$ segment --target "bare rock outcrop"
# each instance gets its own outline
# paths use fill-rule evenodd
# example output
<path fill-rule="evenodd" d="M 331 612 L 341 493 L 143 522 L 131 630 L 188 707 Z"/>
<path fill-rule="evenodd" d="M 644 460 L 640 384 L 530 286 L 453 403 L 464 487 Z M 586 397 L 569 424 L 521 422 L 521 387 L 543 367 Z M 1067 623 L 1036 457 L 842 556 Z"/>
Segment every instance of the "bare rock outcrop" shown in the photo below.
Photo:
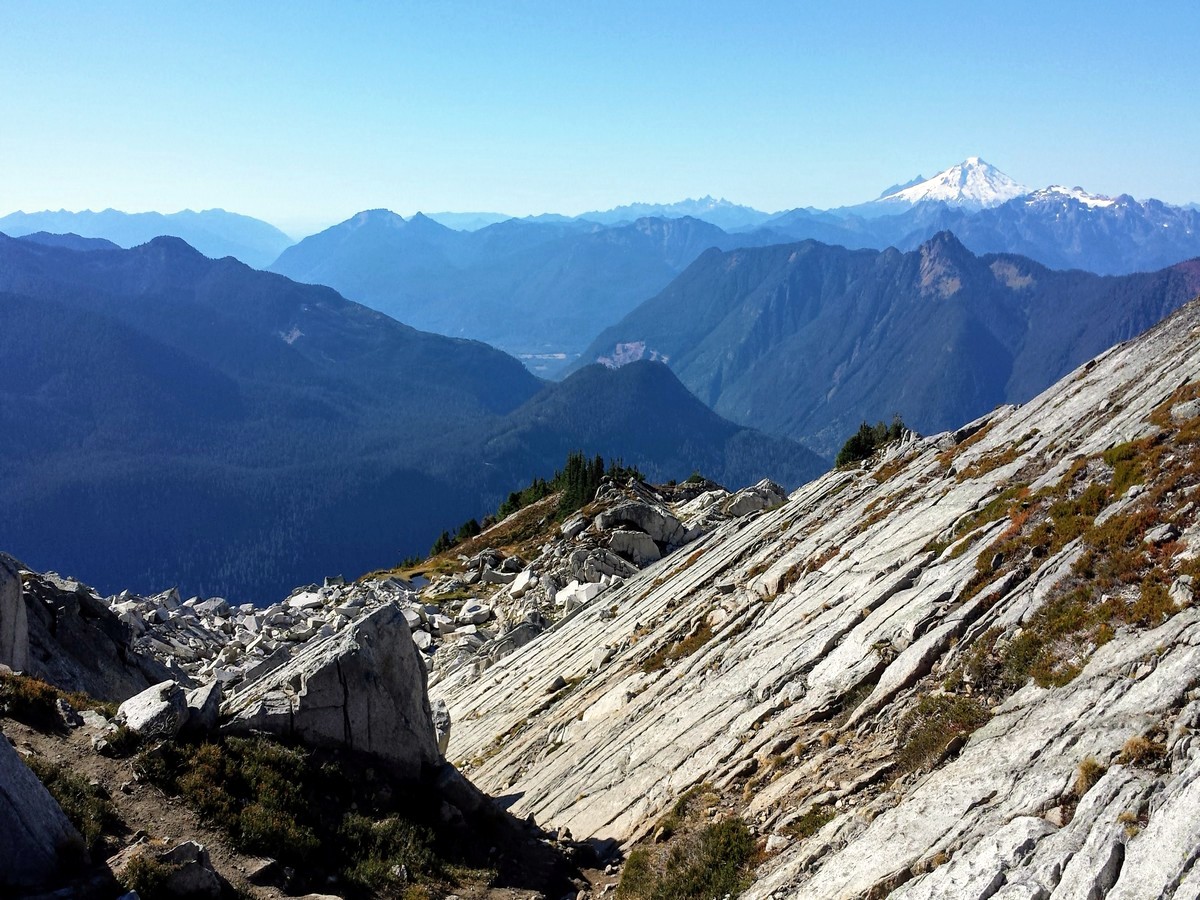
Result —
<path fill-rule="evenodd" d="M 222 707 L 229 721 L 222 727 L 232 733 L 259 731 L 301 739 L 308 743 L 338 746 L 375 756 L 388 763 L 398 776 L 416 778 L 441 763 L 426 687 L 426 672 L 413 641 L 402 607 L 390 603 L 375 610 L 335 636 L 310 642 L 284 665 L 237 691 Z"/>
<path fill-rule="evenodd" d="M 0 895 L 8 896 L 5 889 L 46 883 L 84 857 L 84 841 L 38 778 L 4 737 L 0 734 Z"/>
<path fill-rule="evenodd" d="M 667 546 L 678 546 L 687 542 L 690 537 L 687 530 L 674 515 L 647 503 L 637 502 L 620 503 L 596 517 L 596 526 L 599 530 L 608 531 L 620 525 L 628 525 L 648 535 L 655 543 Z"/>
<path fill-rule="evenodd" d="M 23 671 L 65 690 L 82 692 L 99 699 L 121 701 L 156 683 L 172 679 L 188 684 L 191 680 L 177 667 L 169 666 L 134 647 L 129 629 L 92 589 L 76 581 L 51 574 L 37 574 L 22 568 L 23 581 L 21 592 L 28 628 L 28 655 Z"/>
<path fill-rule="evenodd" d="M 27 612 L 22 598 L 21 584 L 17 564 L 5 554 L 0 554 L 0 663 L 21 672 L 28 666 L 29 642 Z"/>
<path fill-rule="evenodd" d="M 839 469 L 742 518 L 722 521 L 687 547 L 613 586 L 530 644 L 497 661 L 484 678 L 459 670 L 434 685 L 456 722 L 448 753 L 482 789 L 516 796 L 512 812 L 570 828 L 572 834 L 635 843 L 694 785 L 710 784 L 770 847 L 746 899 L 881 897 L 1200 897 L 1200 827 L 1195 812 L 1200 784 L 1200 625 L 1197 563 L 1200 553 L 1200 308 L 1197 300 L 1135 342 L 1109 350 L 1022 407 L 1005 406 L 951 434 L 906 438 L 860 468 Z M 684 524 L 704 520 L 728 498 L 707 490 L 678 511 Z"/>

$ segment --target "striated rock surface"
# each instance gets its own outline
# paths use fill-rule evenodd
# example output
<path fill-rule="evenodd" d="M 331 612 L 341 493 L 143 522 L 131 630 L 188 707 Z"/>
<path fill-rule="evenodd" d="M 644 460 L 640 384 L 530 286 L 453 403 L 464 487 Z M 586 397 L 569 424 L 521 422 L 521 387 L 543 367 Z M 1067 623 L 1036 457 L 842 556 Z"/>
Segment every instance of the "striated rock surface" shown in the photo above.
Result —
<path fill-rule="evenodd" d="M 1200 419 L 1188 405 L 1200 397 L 1200 307 L 1194 302 L 1138 340 L 1105 352 L 1023 407 L 1003 407 L 952 434 L 904 438 L 861 469 L 836 470 L 754 517 L 723 521 L 688 547 L 616 585 L 480 675 L 466 669 L 447 673 L 432 687 L 456 722 L 447 753 L 483 790 L 516 797 L 512 812 L 568 827 L 575 836 L 636 842 L 689 787 L 706 782 L 722 793 L 772 848 L 746 898 L 1197 896 L 1200 835 L 1195 803 L 1200 762 L 1200 612 L 1194 607 L 1200 550 Z M 695 498 L 694 517 L 716 503 Z"/>
<path fill-rule="evenodd" d="M 426 674 L 401 607 L 391 603 L 376 609 L 336 636 L 310 642 L 284 665 L 238 689 L 224 704 L 223 713 L 231 719 L 223 727 L 231 733 L 262 731 L 315 744 L 334 745 L 375 756 L 389 763 L 398 776 L 417 778 L 441 763 L 426 687 Z"/>

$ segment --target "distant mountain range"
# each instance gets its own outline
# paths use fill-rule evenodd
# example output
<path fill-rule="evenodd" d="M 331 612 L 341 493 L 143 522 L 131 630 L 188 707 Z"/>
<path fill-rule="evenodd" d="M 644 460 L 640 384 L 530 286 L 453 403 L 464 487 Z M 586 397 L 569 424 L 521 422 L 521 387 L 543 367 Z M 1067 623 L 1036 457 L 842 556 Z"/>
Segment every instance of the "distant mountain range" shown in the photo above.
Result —
<path fill-rule="evenodd" d="M 502 213 L 482 212 L 441 212 L 439 213 L 428 213 L 427 217 L 449 228 L 462 231 L 474 231 L 487 226 L 508 220 L 513 217 Z"/>
<path fill-rule="evenodd" d="M 205 255 L 214 258 L 232 256 L 255 268 L 264 268 L 292 243 L 292 239 L 275 227 L 260 220 L 219 209 L 196 212 L 189 210 L 168 214 L 154 212 L 128 213 L 107 209 L 99 212 L 90 211 L 70 212 L 66 210 L 33 212 L 16 212 L 0 217 L 0 232 L 13 238 L 39 232 L 70 233 L 83 237 L 105 239 L 127 249 L 145 243 L 159 236 L 177 236 Z"/>
<path fill-rule="evenodd" d="M 665 286 L 703 251 L 712 246 L 730 247 L 773 239 L 771 235 L 732 236 L 713 225 L 694 219 L 642 219 L 627 225 L 605 226 L 579 220 L 510 220 L 470 232 L 451 230 L 420 214 L 407 219 L 385 210 L 366 211 L 288 248 L 270 269 L 299 281 L 330 285 L 346 296 L 420 328 L 444 334 L 479 339 L 517 354 L 579 353 L 593 336 Z"/>
<path fill-rule="evenodd" d="M 229 259 L 210 260 L 177 238 L 157 238 L 134 249 L 72 249 L 37 239 L 0 239 L 0 432 L 13 438 L 0 443 L 0 543 L 34 566 L 59 568 L 108 589 L 156 590 L 177 582 L 184 591 L 271 601 L 296 582 L 340 571 L 352 576 L 427 549 L 440 530 L 494 510 L 508 492 L 561 465 L 569 448 L 621 458 L 657 478 L 685 478 L 699 464 L 707 476 L 739 485 L 767 476 L 795 485 L 821 472 L 827 462 L 789 440 L 768 437 L 723 420 L 686 392 L 666 366 L 648 364 L 617 373 L 593 366 L 557 385 L 540 382 L 516 360 L 484 344 L 420 332 L 321 287 L 302 285 Z"/>
<path fill-rule="evenodd" d="M 725 417 L 800 440 L 822 453 L 831 454 L 861 420 L 888 420 L 896 412 L 921 432 L 932 433 L 974 418 L 1002 402 L 1022 402 L 1095 354 L 1148 328 L 1200 292 L 1200 259 L 1152 273 L 1107 278 L 1080 271 L 1057 271 L 1015 254 L 975 256 L 950 232 L 941 232 L 912 252 L 852 250 L 813 241 L 728 251 L 709 250 L 663 291 L 603 332 L 581 358 L 614 366 L 646 358 L 666 361 L 689 389 Z"/>
<path fill-rule="evenodd" d="M 749 230 L 761 225 L 771 218 L 771 214 L 733 203 L 727 200 L 706 196 L 698 199 L 690 199 L 668 204 L 634 203 L 603 211 L 584 212 L 576 218 L 601 224 L 623 224 L 646 218 L 693 218 L 713 224 L 729 232 Z"/>
<path fill-rule="evenodd" d="M 1157 270 L 1200 254 L 1200 209 L 1123 196 L 1109 197 L 1062 185 L 1031 190 L 977 156 L 936 174 L 891 186 L 876 200 L 831 210 L 795 209 L 772 215 L 709 196 L 667 204 L 638 203 L 572 217 L 549 213 L 517 219 L 493 212 L 400 216 L 385 209 L 365 211 L 293 245 L 282 233 L 263 222 L 215 210 L 198 213 L 15 213 L 0 220 L 3 233 L 66 232 L 132 247 L 158 234 L 179 234 L 208 257 L 230 256 L 307 283 L 328 285 L 348 297 L 426 331 L 484 341 L 521 357 L 536 374 L 558 378 L 601 331 L 662 290 L 705 250 L 768 246 L 810 239 L 854 249 L 915 249 L 940 231 L 951 231 L 972 253 L 1017 253 L 1055 269 L 1076 269 L 1115 275 Z"/>
<path fill-rule="evenodd" d="M 951 231 L 974 253 L 1018 253 L 1057 269 L 1082 269 L 1106 275 L 1155 270 L 1200 255 L 1200 211 L 1122 196 L 1113 199 L 1058 185 L 1033 192 L 976 156 L 931 177 L 897 185 L 872 202 L 834 210 L 797 209 L 772 216 L 709 197 L 666 205 L 636 204 L 574 218 L 550 215 L 503 221 L 470 231 L 456 231 L 419 214 L 407 219 L 385 210 L 366 211 L 288 248 L 270 268 L 297 280 L 330 285 L 349 297 L 425 330 L 482 340 L 524 357 L 541 374 L 556 376 L 604 328 L 662 290 L 705 250 L 768 246 L 810 239 L 854 249 L 915 249 L 940 231 Z"/>

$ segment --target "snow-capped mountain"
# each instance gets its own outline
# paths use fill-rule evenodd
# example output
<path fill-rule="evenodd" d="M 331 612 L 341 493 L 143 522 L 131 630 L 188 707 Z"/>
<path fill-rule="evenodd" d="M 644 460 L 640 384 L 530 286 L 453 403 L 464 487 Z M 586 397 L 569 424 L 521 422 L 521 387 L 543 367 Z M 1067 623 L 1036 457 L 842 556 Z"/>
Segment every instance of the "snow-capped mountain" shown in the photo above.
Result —
<path fill-rule="evenodd" d="M 1117 203 L 1117 198 L 1094 194 L 1088 192 L 1079 187 L 1068 188 L 1060 185 L 1052 185 L 1046 188 L 1029 193 L 1025 198 L 1025 203 L 1030 206 L 1039 205 L 1063 204 L 1073 200 L 1084 206 L 1091 208 L 1103 208 L 1110 207 Z"/>
<path fill-rule="evenodd" d="M 1055 269 L 1081 268 L 1100 274 L 1113 275 L 1161 269 L 1186 259 L 1200 257 L 1200 210 L 1151 199 L 1139 200 L 1126 193 L 1104 195 L 1058 184 L 1032 191 L 976 156 L 930 178 L 889 188 L 879 200 L 822 212 L 802 209 L 783 212 L 767 222 L 763 229 L 793 241 L 812 239 L 845 247 L 912 250 L 941 230 L 952 231 L 973 253 L 1018 253 Z"/>
<path fill-rule="evenodd" d="M 993 207 L 1028 193 L 1029 189 L 979 157 L 972 157 L 928 179 L 883 196 L 869 205 L 899 210 L 927 201 L 942 202 L 952 206 L 975 210 Z"/>

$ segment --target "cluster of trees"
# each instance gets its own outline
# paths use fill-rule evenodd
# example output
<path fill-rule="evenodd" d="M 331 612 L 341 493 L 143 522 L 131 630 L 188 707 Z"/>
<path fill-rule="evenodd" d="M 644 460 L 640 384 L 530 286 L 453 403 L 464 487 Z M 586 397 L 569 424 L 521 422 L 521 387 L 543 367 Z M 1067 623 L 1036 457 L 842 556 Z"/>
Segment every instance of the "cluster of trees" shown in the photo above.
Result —
<path fill-rule="evenodd" d="M 555 493 L 560 494 L 556 509 L 556 518 L 560 520 L 580 509 L 592 500 L 605 478 L 624 481 L 645 481 L 642 472 L 635 466 L 626 466 L 621 458 L 605 461 L 601 455 L 596 455 L 590 459 L 580 451 L 569 452 L 564 468 L 555 472 L 553 479 L 535 478 L 525 489 L 511 492 L 498 508 L 495 514 L 484 518 L 482 524 L 473 518 L 463 523 L 454 534 L 447 530 L 443 531 L 432 546 L 430 555 L 438 555 L 479 534 L 484 529 L 527 506 Z"/>
<path fill-rule="evenodd" d="M 863 421 L 856 433 L 847 440 L 838 453 L 835 462 L 837 468 L 854 464 L 870 458 L 876 450 L 894 441 L 898 441 L 907 428 L 900 416 L 896 413 L 890 425 L 880 420 L 873 426 Z"/>

